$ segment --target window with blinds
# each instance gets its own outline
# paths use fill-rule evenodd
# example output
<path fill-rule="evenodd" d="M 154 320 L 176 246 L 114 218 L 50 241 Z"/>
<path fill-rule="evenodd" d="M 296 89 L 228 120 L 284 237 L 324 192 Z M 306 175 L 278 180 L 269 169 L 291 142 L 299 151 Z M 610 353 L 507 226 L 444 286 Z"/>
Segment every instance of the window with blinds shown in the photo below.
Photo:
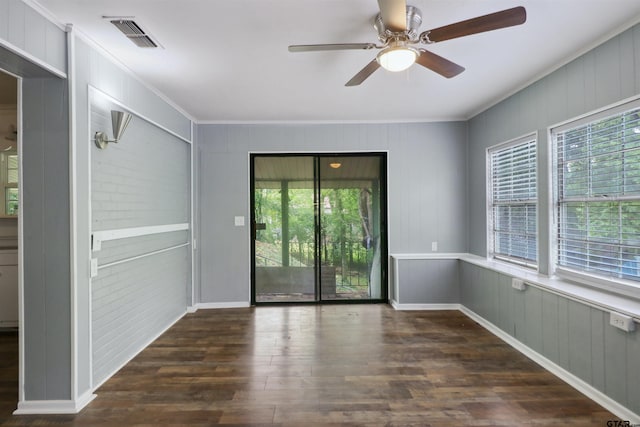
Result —
<path fill-rule="evenodd" d="M 4 195 L 4 202 L 0 210 L 0 215 L 7 216 L 17 216 L 19 203 L 18 196 L 18 177 L 19 175 L 18 164 L 19 166 L 17 153 L 13 152 L 5 152 L 0 154 L 0 162 L 2 165 L 2 170 L 0 174 L 0 179 L 2 182 L 1 191 Z"/>
<path fill-rule="evenodd" d="M 537 267 L 537 215 L 536 134 L 522 138 L 488 149 L 489 175 L 490 179 L 489 212 L 489 253 L 493 257 L 531 267 Z"/>
<path fill-rule="evenodd" d="M 640 281 L 640 107 L 637 102 L 590 116 L 551 131 L 555 144 L 557 172 L 556 186 L 557 196 L 557 265 L 572 270 L 612 278 Z"/>

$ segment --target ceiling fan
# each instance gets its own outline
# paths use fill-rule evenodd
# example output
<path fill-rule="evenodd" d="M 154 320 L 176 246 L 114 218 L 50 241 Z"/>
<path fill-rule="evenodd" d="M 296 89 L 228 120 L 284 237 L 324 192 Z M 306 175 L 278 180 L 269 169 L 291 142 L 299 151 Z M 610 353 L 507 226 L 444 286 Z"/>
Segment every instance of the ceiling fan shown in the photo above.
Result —
<path fill-rule="evenodd" d="M 508 27 L 523 24 L 526 20 L 526 11 L 524 7 L 516 7 L 417 33 L 422 21 L 421 11 L 416 7 L 407 5 L 405 0 L 378 0 L 380 12 L 374 19 L 374 25 L 381 45 L 373 43 L 351 43 L 300 45 L 289 45 L 289 52 L 301 52 L 347 50 L 362 50 L 381 49 L 377 56 L 353 77 L 345 86 L 358 86 L 380 67 L 393 71 L 402 71 L 416 63 L 447 78 L 452 78 L 464 71 L 463 67 L 425 49 L 411 46 L 417 44 L 431 44 L 447 40 Z"/>

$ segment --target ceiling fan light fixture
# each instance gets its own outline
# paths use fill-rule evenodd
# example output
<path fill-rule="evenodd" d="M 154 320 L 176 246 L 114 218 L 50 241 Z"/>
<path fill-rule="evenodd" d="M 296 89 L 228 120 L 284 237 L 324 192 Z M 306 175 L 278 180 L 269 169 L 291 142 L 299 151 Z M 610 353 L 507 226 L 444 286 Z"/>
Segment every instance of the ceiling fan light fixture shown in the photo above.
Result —
<path fill-rule="evenodd" d="M 408 69 L 413 64 L 414 64 L 420 53 L 415 49 L 405 46 L 393 46 L 383 50 L 377 55 L 376 59 L 380 66 L 389 71 L 396 72 L 402 71 Z"/>

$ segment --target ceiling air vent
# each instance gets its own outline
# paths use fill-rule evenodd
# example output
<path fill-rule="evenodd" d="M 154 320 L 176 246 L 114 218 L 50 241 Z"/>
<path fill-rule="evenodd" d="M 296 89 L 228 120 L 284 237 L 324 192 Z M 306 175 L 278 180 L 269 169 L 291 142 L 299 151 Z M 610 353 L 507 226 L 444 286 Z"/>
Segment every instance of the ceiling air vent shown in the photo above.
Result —
<path fill-rule="evenodd" d="M 129 19 L 115 19 L 109 21 L 117 28 L 128 38 L 139 47 L 144 48 L 157 48 L 158 44 L 134 21 Z"/>

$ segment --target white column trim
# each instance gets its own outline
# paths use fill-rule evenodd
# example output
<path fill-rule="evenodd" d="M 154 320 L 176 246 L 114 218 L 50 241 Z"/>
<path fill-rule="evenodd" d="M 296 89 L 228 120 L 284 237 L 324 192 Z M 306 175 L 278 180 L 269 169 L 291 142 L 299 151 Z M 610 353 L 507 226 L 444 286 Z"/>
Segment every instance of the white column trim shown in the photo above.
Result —
<path fill-rule="evenodd" d="M 89 391 L 76 399 L 72 400 L 46 400 L 22 401 L 18 403 L 18 408 L 12 413 L 15 415 L 60 414 L 77 414 L 97 396 Z"/>

